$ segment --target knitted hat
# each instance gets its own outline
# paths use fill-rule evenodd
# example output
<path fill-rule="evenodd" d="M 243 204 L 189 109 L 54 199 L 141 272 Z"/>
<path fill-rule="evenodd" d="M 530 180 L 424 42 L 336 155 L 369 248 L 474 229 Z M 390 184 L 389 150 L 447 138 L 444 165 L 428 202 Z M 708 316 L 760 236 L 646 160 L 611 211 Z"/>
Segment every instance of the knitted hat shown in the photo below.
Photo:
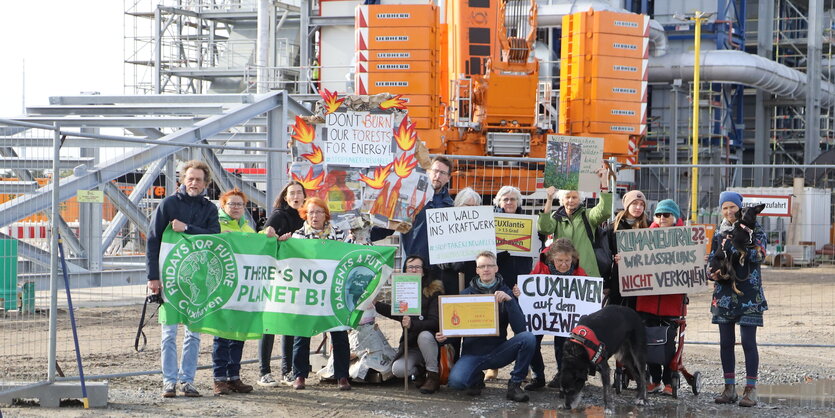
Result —
<path fill-rule="evenodd" d="M 654 214 L 666 213 L 670 213 L 677 219 L 681 219 L 680 209 L 678 205 L 674 201 L 670 199 L 666 199 L 659 202 L 655 209 Z"/>
<path fill-rule="evenodd" d="M 742 202 L 743 198 L 739 193 L 732 191 L 725 191 L 721 193 L 719 199 L 719 204 L 720 208 L 726 202 L 730 202 L 735 204 L 738 208 L 742 209 Z"/>
<path fill-rule="evenodd" d="M 646 206 L 646 199 L 644 195 L 641 191 L 637 190 L 632 190 L 625 194 L 622 200 L 623 204 L 624 210 L 627 210 L 632 203 L 636 200 L 641 200 Z"/>

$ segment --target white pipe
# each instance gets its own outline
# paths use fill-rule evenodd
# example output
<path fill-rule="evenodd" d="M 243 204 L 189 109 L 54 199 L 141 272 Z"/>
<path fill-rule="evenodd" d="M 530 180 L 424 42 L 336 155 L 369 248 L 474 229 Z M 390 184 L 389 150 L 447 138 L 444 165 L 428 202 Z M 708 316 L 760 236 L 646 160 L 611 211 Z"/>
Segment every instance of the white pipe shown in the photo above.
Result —
<path fill-rule="evenodd" d="M 270 8 L 272 4 L 271 0 L 258 0 L 257 9 L 257 31 L 256 48 L 257 88 L 256 90 L 259 94 L 267 92 L 268 71 L 271 39 L 270 34 Z"/>
<path fill-rule="evenodd" d="M 703 81 L 734 83 L 742 84 L 757 88 L 788 99 L 803 100 L 806 96 L 806 74 L 762 57 L 741 51 L 721 50 L 712 50 L 701 52 L 701 77 Z M 677 79 L 684 81 L 693 81 L 694 60 L 691 51 L 649 58 L 648 67 L 648 78 L 650 82 L 672 82 Z M 828 106 L 835 104 L 835 85 L 821 81 L 821 105 Z"/>
<path fill-rule="evenodd" d="M 582 0 L 570 2 L 553 4 L 544 4 L 538 3 L 537 24 L 540 28 L 546 27 L 561 28 L 563 17 L 570 14 L 587 11 L 592 9 L 596 11 L 611 11 L 621 13 L 631 13 L 630 11 L 617 7 L 613 6 L 608 2 L 596 0 Z M 658 22 L 654 20 L 650 20 L 650 31 L 649 35 L 651 48 L 649 53 L 653 56 L 660 56 L 666 54 L 667 46 L 667 38 L 662 25 Z"/>

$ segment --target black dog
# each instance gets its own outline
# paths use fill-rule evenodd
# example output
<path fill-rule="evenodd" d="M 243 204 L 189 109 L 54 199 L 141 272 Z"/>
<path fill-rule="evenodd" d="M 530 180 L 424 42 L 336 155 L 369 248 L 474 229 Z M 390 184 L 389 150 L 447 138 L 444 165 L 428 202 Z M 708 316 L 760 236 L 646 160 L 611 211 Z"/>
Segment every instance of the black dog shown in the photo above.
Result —
<path fill-rule="evenodd" d="M 573 409 L 579 404 L 588 375 L 594 375 L 595 371 L 600 371 L 603 388 L 604 405 L 607 413 L 612 413 L 609 392 L 611 386 L 608 359 L 613 355 L 625 366 L 630 375 L 638 380 L 638 394 L 635 401 L 636 405 L 645 405 L 647 401 L 645 380 L 646 360 L 646 333 L 644 325 L 638 314 L 632 309 L 617 305 L 609 305 L 594 313 L 583 317 L 564 344 L 562 365 L 560 373 L 561 392 L 565 399 L 565 409 Z"/>
<path fill-rule="evenodd" d="M 737 260 L 732 259 L 729 249 L 724 244 L 724 240 L 720 242 L 721 248 L 716 251 L 709 265 L 710 272 L 719 271 L 717 280 L 731 280 L 732 289 L 737 294 L 743 294 L 736 288 L 736 282 L 738 279 L 734 266 L 734 262 L 738 262 L 740 266 L 744 266 L 747 249 L 753 247 L 753 231 L 756 224 L 756 216 L 764 210 L 765 206 L 764 203 L 756 206 L 743 208 L 742 210 L 736 212 L 736 219 L 731 232 L 730 243 L 737 251 L 738 256 Z"/>

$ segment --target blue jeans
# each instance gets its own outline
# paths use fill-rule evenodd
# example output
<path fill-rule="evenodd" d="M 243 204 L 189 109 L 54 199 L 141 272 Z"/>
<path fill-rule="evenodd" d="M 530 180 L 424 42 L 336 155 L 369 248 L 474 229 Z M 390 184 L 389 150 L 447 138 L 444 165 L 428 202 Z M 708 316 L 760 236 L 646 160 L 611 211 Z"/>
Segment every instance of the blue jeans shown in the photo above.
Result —
<path fill-rule="evenodd" d="M 448 380 L 448 387 L 459 390 L 479 386 L 479 380 L 483 379 L 481 371 L 488 369 L 497 369 L 505 366 L 515 361 L 514 368 L 510 374 L 512 382 L 520 382 L 526 377 L 536 345 L 536 337 L 529 332 L 523 332 L 502 343 L 488 354 L 480 355 L 463 354 L 455 364 L 450 372 Z"/>
<path fill-rule="evenodd" d="M 200 334 L 192 332 L 185 327 L 182 355 L 178 368 L 176 342 L 179 325 L 176 324 L 172 325 L 161 325 L 161 358 L 163 377 L 164 383 L 193 383 L 196 371 L 199 352 L 200 340 Z"/>
<path fill-rule="evenodd" d="M 544 336 L 542 335 L 536 335 L 536 349 L 531 361 L 531 369 L 535 378 L 545 378 L 545 367 L 543 357 L 541 351 L 541 342 Z M 565 337 L 554 336 L 554 348 L 557 371 L 557 374 L 561 367 L 563 356 L 563 346 L 567 338 Z"/>
<path fill-rule="evenodd" d="M 214 339 L 212 355 L 214 378 L 215 381 L 231 381 L 240 379 L 240 372 L 242 353 L 244 341 L 233 340 L 222 338 L 215 336 Z"/>
<path fill-rule="evenodd" d="M 332 355 L 334 356 L 334 377 L 337 379 L 350 377 L 348 371 L 350 359 L 350 349 L 347 331 L 336 331 L 330 333 L 333 349 Z M 311 370 L 309 358 L 310 352 L 310 337 L 300 337 L 296 336 L 294 339 L 292 364 L 293 362 L 293 378 L 301 377 L 306 379 Z"/>

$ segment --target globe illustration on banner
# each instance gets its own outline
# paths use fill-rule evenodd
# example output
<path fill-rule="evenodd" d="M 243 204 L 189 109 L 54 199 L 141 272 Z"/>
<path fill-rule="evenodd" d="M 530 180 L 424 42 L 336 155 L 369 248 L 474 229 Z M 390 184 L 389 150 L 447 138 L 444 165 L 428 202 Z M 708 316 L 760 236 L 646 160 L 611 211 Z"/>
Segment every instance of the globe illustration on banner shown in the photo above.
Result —
<path fill-rule="evenodd" d="M 348 276 L 348 279 L 343 291 L 343 296 L 346 306 L 349 311 L 353 311 L 359 302 L 361 297 L 368 285 L 375 276 L 375 273 L 369 268 L 360 265 L 352 269 Z"/>
<path fill-rule="evenodd" d="M 178 272 L 179 285 L 183 293 L 190 302 L 195 305 L 201 305 L 207 302 L 210 296 L 220 285 L 222 277 L 221 260 L 209 250 L 202 250 L 191 253 L 181 262 L 181 266 Z M 204 278 L 206 288 L 209 292 L 201 292 L 201 290 L 193 281 L 194 277 Z"/>

